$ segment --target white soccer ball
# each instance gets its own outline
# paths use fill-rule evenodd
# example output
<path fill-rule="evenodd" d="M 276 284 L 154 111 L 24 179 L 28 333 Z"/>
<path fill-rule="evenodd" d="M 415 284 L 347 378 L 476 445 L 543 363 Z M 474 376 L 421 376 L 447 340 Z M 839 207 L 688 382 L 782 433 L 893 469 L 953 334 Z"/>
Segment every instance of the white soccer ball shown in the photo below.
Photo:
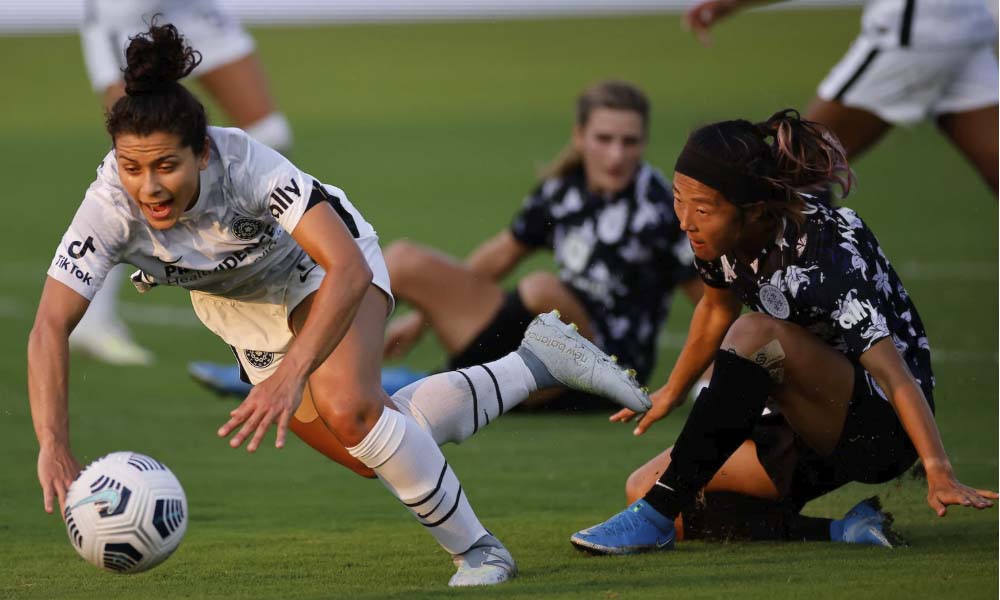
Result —
<path fill-rule="evenodd" d="M 186 532 L 188 508 L 185 494 L 178 480 L 166 466 L 150 457 L 132 452 L 114 452 L 96 460 L 87 466 L 71 485 L 66 498 L 64 518 L 71 544 L 84 559 L 100 568 L 117 573 L 135 573 L 149 569 L 161 563 L 176 550 Z"/>

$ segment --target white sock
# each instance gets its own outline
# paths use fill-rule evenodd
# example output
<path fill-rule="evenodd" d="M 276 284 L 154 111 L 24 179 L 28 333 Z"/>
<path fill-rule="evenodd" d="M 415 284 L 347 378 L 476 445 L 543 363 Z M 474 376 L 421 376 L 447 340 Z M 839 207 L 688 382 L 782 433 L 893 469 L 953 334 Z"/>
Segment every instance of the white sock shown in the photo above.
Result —
<path fill-rule="evenodd" d="M 425 430 L 412 419 L 399 412 L 386 408 L 373 428 L 358 445 L 347 449 L 350 454 L 375 471 L 381 481 L 414 515 L 444 549 L 453 554 L 462 554 L 488 533 L 475 515 L 457 478 L 438 447 Z"/>
<path fill-rule="evenodd" d="M 431 435 L 438 445 L 449 442 L 460 443 L 527 398 L 536 388 L 535 380 L 522 358 L 516 353 L 511 353 L 497 361 L 449 372 L 432 375 L 405 387 L 391 397 L 401 411 L 408 414 Z"/>
<path fill-rule="evenodd" d="M 291 151 L 293 143 L 293 134 L 288 121 L 284 114 L 279 112 L 273 112 L 265 117 L 249 125 L 245 129 L 246 133 L 256 140 L 287 156 Z"/>
<path fill-rule="evenodd" d="M 128 331 L 118 315 L 118 295 L 120 291 L 122 281 L 127 275 L 127 265 L 119 264 L 112 268 L 106 277 L 104 284 L 94 297 L 89 306 L 84 316 L 73 332 L 78 335 L 98 335 L 106 333 L 125 335 Z"/>

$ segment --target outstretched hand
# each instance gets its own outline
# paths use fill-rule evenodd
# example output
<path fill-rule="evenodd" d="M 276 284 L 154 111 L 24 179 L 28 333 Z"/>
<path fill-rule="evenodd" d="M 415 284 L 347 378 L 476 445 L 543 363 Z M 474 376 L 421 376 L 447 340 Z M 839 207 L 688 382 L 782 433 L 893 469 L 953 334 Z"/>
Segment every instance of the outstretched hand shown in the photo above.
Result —
<path fill-rule="evenodd" d="M 710 28 L 721 19 L 737 10 L 738 4 L 735 0 L 708 0 L 694 5 L 685 12 L 682 19 L 682 23 L 686 30 L 692 31 L 704 46 L 711 46 Z"/>
<path fill-rule="evenodd" d="M 227 437 L 242 424 L 238 432 L 229 441 L 231 448 L 239 448 L 252 433 L 252 437 L 246 448 L 248 452 L 254 452 L 259 446 L 272 423 L 277 423 L 276 449 L 284 447 L 289 423 L 301 402 L 305 383 L 305 379 L 299 380 L 292 376 L 283 374 L 280 368 L 272 376 L 255 386 L 245 400 L 235 409 L 230 412 L 231 418 L 216 432 L 221 437 Z"/>
<path fill-rule="evenodd" d="M 61 514 L 65 509 L 65 500 L 70 486 L 81 471 L 81 467 L 68 448 L 56 447 L 42 447 L 39 452 L 37 464 L 37 473 L 43 493 L 43 506 L 45 511 L 51 514 L 54 510 L 53 500 L 57 499 Z"/>
<path fill-rule="evenodd" d="M 650 410 L 640 416 L 632 435 L 640 436 L 651 426 L 657 421 L 666 416 L 675 408 L 676 404 L 668 399 L 666 394 L 662 388 L 650 396 L 652 403 Z M 630 409 L 624 408 L 611 416 L 609 420 L 613 422 L 628 423 L 638 414 Z"/>
<path fill-rule="evenodd" d="M 982 510 L 993 506 L 992 500 L 998 500 L 998 494 L 992 491 L 975 489 L 961 483 L 952 475 L 935 477 L 928 473 L 928 491 L 927 502 L 940 518 L 946 515 L 948 505 L 959 505 Z"/>

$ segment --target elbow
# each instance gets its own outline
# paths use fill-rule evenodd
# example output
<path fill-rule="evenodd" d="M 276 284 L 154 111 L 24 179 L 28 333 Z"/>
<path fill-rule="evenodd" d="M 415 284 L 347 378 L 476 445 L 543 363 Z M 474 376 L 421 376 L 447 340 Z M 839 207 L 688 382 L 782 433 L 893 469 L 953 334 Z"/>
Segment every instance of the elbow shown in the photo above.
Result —
<path fill-rule="evenodd" d="M 350 278 L 351 288 L 359 302 L 366 292 L 368 288 L 372 283 L 374 278 L 374 274 L 371 268 L 365 260 L 360 260 L 353 271 Z"/>

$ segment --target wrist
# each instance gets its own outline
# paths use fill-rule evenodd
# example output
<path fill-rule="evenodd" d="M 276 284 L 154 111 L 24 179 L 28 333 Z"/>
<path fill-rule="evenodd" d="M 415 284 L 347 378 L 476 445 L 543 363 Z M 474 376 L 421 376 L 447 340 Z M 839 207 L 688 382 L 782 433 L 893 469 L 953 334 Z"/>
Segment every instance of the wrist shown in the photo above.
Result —
<path fill-rule="evenodd" d="M 40 451 L 69 451 L 69 442 L 66 436 L 60 435 L 55 433 L 39 434 L 38 436 L 39 448 Z"/>
<path fill-rule="evenodd" d="M 284 375 L 300 382 L 305 382 L 314 369 L 312 362 L 308 360 L 289 353 L 284 358 L 279 366 L 278 370 L 283 372 Z"/>
<path fill-rule="evenodd" d="M 924 460 L 923 463 L 928 480 L 946 479 L 955 477 L 953 468 L 948 458 L 936 459 Z"/>

